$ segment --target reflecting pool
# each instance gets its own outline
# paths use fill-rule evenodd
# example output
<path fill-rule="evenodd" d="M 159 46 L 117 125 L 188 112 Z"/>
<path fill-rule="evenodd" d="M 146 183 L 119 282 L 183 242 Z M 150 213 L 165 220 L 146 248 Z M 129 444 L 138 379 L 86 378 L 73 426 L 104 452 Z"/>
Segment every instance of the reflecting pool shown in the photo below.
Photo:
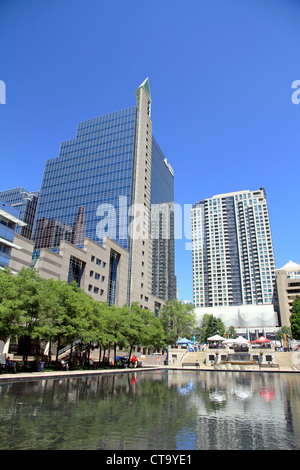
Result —
<path fill-rule="evenodd" d="M 300 449 L 300 376 L 296 374 L 200 371 L 156 370 L 67 378 L 5 383 L 0 381 L 0 449 L 37 450 L 91 450 L 95 449 L 112 450 L 243 450 Z"/>

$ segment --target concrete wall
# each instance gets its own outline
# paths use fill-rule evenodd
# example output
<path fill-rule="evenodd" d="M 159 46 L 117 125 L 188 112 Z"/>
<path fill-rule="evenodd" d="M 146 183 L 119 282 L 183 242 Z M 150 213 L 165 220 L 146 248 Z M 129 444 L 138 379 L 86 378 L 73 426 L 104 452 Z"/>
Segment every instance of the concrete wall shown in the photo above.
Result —
<path fill-rule="evenodd" d="M 34 246 L 34 242 L 18 234 L 15 234 L 14 239 L 14 244 L 21 247 L 21 249 L 13 248 L 11 250 L 9 265 L 9 268 L 14 272 L 19 272 L 23 267 L 30 268 L 32 257 Z"/>
<path fill-rule="evenodd" d="M 47 279 L 51 278 L 56 279 L 60 278 L 63 281 L 68 281 L 70 258 L 73 257 L 81 261 L 85 264 L 80 286 L 87 293 L 95 300 L 106 302 L 108 293 L 110 265 L 110 254 L 112 249 L 120 255 L 120 259 L 118 267 L 115 304 L 122 307 L 126 302 L 128 271 L 128 252 L 118 244 L 108 238 L 105 238 L 102 246 L 87 238 L 84 243 L 84 248 L 82 249 L 66 241 L 61 242 L 59 255 L 48 249 L 40 249 L 40 257 L 37 266 L 40 276 Z M 97 280 L 96 275 L 99 277 Z"/>
<path fill-rule="evenodd" d="M 298 294 L 300 296 L 300 289 L 299 282 L 300 284 L 300 279 L 292 279 L 287 277 L 287 272 L 283 270 L 276 270 L 276 280 L 278 299 L 281 321 L 281 326 L 290 326 L 289 318 L 291 314 L 291 310 L 293 302 Z"/>

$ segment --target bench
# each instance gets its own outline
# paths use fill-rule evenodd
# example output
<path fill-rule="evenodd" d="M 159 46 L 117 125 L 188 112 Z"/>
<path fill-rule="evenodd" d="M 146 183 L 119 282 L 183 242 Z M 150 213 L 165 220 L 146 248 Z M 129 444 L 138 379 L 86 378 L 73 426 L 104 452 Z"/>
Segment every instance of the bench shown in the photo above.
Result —
<path fill-rule="evenodd" d="M 182 367 L 187 366 L 189 366 L 200 367 L 200 363 L 198 362 L 182 362 Z"/>
<path fill-rule="evenodd" d="M 277 368 L 279 369 L 280 367 L 278 363 L 262 363 L 264 364 L 259 364 L 259 368 Z"/>
<path fill-rule="evenodd" d="M 9 366 L 2 364 L 0 366 L 0 373 L 5 373 L 7 372 L 16 373 L 16 362 L 11 362 L 13 363 Z"/>

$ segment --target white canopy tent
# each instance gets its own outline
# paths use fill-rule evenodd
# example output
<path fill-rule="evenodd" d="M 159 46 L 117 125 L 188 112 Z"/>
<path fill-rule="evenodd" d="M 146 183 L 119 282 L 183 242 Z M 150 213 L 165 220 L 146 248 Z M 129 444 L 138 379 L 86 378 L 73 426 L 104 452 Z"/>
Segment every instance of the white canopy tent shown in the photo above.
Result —
<path fill-rule="evenodd" d="M 248 340 L 245 338 L 241 336 L 240 336 L 236 338 L 235 338 L 234 342 L 237 344 L 248 344 Z"/>
<path fill-rule="evenodd" d="M 235 339 L 231 338 L 229 338 L 225 340 L 224 343 L 225 344 L 234 344 L 235 343 Z"/>
<path fill-rule="evenodd" d="M 219 335 L 215 335 L 206 339 L 209 341 L 225 341 L 225 338 L 224 338 Z"/>

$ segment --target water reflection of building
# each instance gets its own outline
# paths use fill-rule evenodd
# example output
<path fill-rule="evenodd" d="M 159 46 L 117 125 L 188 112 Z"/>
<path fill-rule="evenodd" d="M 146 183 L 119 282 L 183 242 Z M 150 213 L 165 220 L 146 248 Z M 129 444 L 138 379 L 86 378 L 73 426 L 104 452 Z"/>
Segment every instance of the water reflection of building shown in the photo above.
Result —
<path fill-rule="evenodd" d="M 34 237 L 35 243 L 35 247 L 37 251 L 43 248 L 47 248 L 50 246 L 57 249 L 60 245 L 60 242 L 63 240 L 71 241 L 72 237 L 72 226 L 66 224 L 55 219 L 47 219 L 43 217 L 37 221 L 36 229 Z"/>
<path fill-rule="evenodd" d="M 84 207 L 80 206 L 76 215 L 75 220 L 73 225 L 69 225 L 56 219 L 47 219 L 43 217 L 37 221 L 35 233 L 33 239 L 35 242 L 35 247 L 36 251 L 42 248 L 47 248 L 58 249 L 61 241 L 66 240 L 76 245 L 83 245 L 86 236 L 85 221 L 85 211 Z"/>
<path fill-rule="evenodd" d="M 235 449 L 239 448 L 252 449 L 284 448 L 291 449 L 300 444 L 292 441 L 290 436 L 298 435 L 299 427 L 300 407 L 299 403 L 300 389 L 295 377 L 285 377 L 283 381 L 280 374 L 268 373 L 262 374 L 238 372 L 187 372 L 182 375 L 168 371 L 168 383 L 170 387 L 177 387 L 178 393 L 185 395 L 190 402 L 189 408 L 190 412 L 195 411 L 195 425 L 192 431 L 188 429 L 189 438 L 196 442 L 196 449 Z M 184 430 L 178 433 L 177 438 L 184 439 Z M 291 428 L 287 431 L 286 425 Z"/>
<path fill-rule="evenodd" d="M 21 432 L 17 432 L 24 423 L 22 408 L 26 407 L 26 425 L 30 427 L 32 436 L 35 430 L 40 431 L 36 423 L 49 423 L 49 408 L 55 423 L 55 429 L 64 434 L 63 445 L 88 445 L 109 449 L 143 449 L 150 448 L 186 450 L 191 449 L 250 449 L 300 449 L 299 425 L 300 419 L 300 386 L 297 374 L 266 373 L 262 374 L 233 372 L 222 373 L 198 371 L 168 371 L 111 374 L 89 375 L 51 380 L 28 381 L 23 383 L 0 381 L 0 406 L 7 419 L 5 426 L 9 426 L 9 418 L 14 420 L 16 443 L 20 446 Z M 45 445 L 60 445 L 61 440 L 56 440 L 50 425 L 45 427 Z M 2 442 L 8 436 L 4 431 Z M 10 400 L 7 395 L 19 398 Z M 135 431 L 128 434 L 128 427 Z M 40 434 L 36 434 L 40 444 Z"/>
<path fill-rule="evenodd" d="M 295 380 L 295 376 L 287 374 L 285 378 L 284 383 L 282 380 L 281 389 L 283 395 L 283 391 L 289 398 L 286 402 L 285 405 L 286 425 L 291 429 L 296 436 L 300 436 L 300 402 L 299 398 L 300 392 L 300 385 L 299 381 Z M 298 444 L 298 450 L 300 446 Z"/>

